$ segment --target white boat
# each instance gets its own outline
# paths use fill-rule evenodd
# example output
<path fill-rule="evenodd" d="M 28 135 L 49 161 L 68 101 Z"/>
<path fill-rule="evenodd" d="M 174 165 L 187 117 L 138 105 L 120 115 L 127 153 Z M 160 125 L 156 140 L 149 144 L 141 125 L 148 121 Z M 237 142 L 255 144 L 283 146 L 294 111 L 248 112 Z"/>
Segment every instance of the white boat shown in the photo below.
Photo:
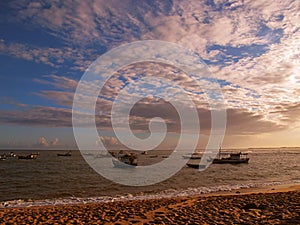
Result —
<path fill-rule="evenodd" d="M 114 167 L 122 168 L 127 167 L 134 167 L 138 165 L 137 155 L 136 154 L 128 153 L 118 153 L 120 154 L 116 154 L 112 160 Z"/>
<path fill-rule="evenodd" d="M 217 164 L 233 164 L 248 163 L 249 160 L 248 153 L 236 152 L 223 152 L 219 151 L 217 158 L 213 159 L 212 163 Z"/>
<path fill-rule="evenodd" d="M 15 153 L 11 152 L 9 153 L 1 154 L 0 156 L 0 160 L 13 159 L 17 158 L 17 155 Z"/>
<path fill-rule="evenodd" d="M 201 159 L 202 153 L 195 152 L 195 153 L 185 155 L 181 156 L 185 159 Z"/>

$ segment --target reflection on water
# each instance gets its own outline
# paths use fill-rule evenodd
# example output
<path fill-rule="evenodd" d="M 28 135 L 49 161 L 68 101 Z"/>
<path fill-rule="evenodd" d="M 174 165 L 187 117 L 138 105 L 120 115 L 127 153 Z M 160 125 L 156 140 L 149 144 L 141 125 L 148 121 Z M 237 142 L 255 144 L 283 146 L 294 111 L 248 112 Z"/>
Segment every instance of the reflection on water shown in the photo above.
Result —
<path fill-rule="evenodd" d="M 198 187 L 213 187 L 223 185 L 248 184 L 261 184 L 269 182 L 284 182 L 300 179 L 300 151 L 288 149 L 273 149 L 272 151 L 264 149 L 253 149 L 250 158 L 249 164 L 232 165 L 228 164 L 213 164 L 208 169 L 203 172 L 191 168 L 185 167 L 174 176 L 163 182 L 154 185 L 143 187 L 132 187 L 116 184 L 102 177 L 90 168 L 81 155 L 79 151 L 72 151 L 72 157 L 57 157 L 57 151 L 39 151 L 39 158 L 32 160 L 19 160 L 15 158 L 0 161 L 0 201 L 19 199 L 50 199 L 64 197 L 86 197 L 116 195 L 147 193 L 153 193 L 172 189 L 179 190 Z M 152 151 L 151 154 L 139 154 L 139 165 L 147 165 L 158 162 L 164 159 L 170 153 L 165 151 Z M 2 150 L 0 154 L 6 153 Z M 22 152 L 14 152 L 19 154 Z"/>

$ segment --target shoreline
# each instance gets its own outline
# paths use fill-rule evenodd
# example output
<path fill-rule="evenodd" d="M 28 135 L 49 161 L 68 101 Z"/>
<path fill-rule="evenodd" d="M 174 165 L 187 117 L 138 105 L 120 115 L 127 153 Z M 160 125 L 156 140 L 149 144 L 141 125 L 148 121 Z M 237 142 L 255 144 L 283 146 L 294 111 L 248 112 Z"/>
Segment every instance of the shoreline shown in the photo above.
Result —
<path fill-rule="evenodd" d="M 96 204 L 122 201 L 133 201 L 146 200 L 159 199 L 178 198 L 201 197 L 221 196 L 234 195 L 252 194 L 264 192 L 265 193 L 282 192 L 300 190 L 300 181 L 295 181 L 293 182 L 273 182 L 261 184 L 255 184 L 251 185 L 247 184 L 235 185 L 229 186 L 223 185 L 212 188 L 201 187 L 199 188 L 193 188 L 182 190 L 168 190 L 150 194 L 142 194 L 133 195 L 129 193 L 123 194 L 125 195 L 90 197 L 71 197 L 52 199 L 38 199 L 34 200 L 30 199 L 24 199 L 8 200 L 0 202 L 0 209 L 11 208 L 22 208 L 37 207 L 56 206 L 71 205 L 92 204 Z"/>
<path fill-rule="evenodd" d="M 300 224 L 300 206 L 299 202 L 300 198 L 300 185 L 285 184 L 258 188 L 253 188 L 236 190 L 232 192 L 221 192 L 205 194 L 201 194 L 196 196 L 181 196 L 177 197 L 137 200 L 132 200 L 109 202 L 80 204 L 42 206 L 37 206 L 18 208 L 4 208 L 0 209 L 0 220 L 1 224 L 12 223 L 22 224 L 54 223 L 63 224 L 68 223 L 91 224 L 107 224 L 111 223 L 128 224 L 184 224 L 189 223 L 212 224 L 226 224 L 230 223 L 249 224 L 279 224 L 284 221 L 285 224 Z"/>
<path fill-rule="evenodd" d="M 203 194 L 200 196 L 208 196 L 206 197 L 215 196 L 242 195 L 255 194 L 264 193 L 262 194 L 272 193 L 285 192 L 296 191 L 300 191 L 300 183 L 286 183 L 288 184 L 284 184 L 266 185 L 261 187 L 257 187 L 243 188 L 230 191 L 223 191 L 211 193 Z"/>

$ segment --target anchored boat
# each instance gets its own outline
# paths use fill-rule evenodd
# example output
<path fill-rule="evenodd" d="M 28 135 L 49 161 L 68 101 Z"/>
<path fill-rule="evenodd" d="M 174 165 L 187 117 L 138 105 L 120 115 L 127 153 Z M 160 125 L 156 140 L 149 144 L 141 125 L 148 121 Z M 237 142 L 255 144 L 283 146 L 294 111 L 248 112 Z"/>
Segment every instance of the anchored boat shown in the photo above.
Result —
<path fill-rule="evenodd" d="M 202 153 L 197 152 L 193 152 L 195 153 L 185 155 L 181 156 L 185 159 L 201 159 Z"/>
<path fill-rule="evenodd" d="M 132 153 L 121 153 L 123 152 L 116 154 L 112 160 L 114 167 L 122 168 L 127 167 L 137 166 L 138 162 L 137 157 L 137 155 Z"/>
<path fill-rule="evenodd" d="M 72 156 L 71 151 L 66 152 L 68 153 L 58 153 L 57 156 Z"/>
<path fill-rule="evenodd" d="M 30 153 L 32 154 L 24 155 L 18 155 L 18 159 L 37 159 L 37 158 L 39 154 L 40 153 Z"/>
<path fill-rule="evenodd" d="M 248 153 L 236 152 L 221 152 L 221 150 L 218 154 L 217 158 L 213 159 L 213 162 L 211 163 L 218 164 L 227 164 L 225 163 L 233 164 L 248 163 L 249 160 Z"/>
<path fill-rule="evenodd" d="M 214 164 L 235 164 L 248 163 L 249 161 L 248 153 L 236 152 L 221 152 L 221 148 L 216 158 L 210 158 L 206 161 L 211 162 Z M 187 166 L 193 168 L 201 169 L 206 167 L 206 165 L 196 164 L 198 163 L 187 163 Z"/>

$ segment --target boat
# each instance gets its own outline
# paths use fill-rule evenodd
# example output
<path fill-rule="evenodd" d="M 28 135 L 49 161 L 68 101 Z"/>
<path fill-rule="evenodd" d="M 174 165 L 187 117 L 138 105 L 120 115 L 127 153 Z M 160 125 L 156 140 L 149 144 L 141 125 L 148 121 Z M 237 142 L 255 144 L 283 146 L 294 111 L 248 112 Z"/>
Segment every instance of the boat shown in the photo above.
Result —
<path fill-rule="evenodd" d="M 196 152 L 194 153 L 181 156 L 185 159 L 201 159 L 201 155 L 203 154 Z"/>
<path fill-rule="evenodd" d="M 72 156 L 71 151 L 66 152 L 68 153 L 58 153 L 57 156 Z"/>
<path fill-rule="evenodd" d="M 223 152 L 219 151 L 217 158 L 213 159 L 208 159 L 213 162 L 211 163 L 218 164 L 233 164 L 248 163 L 249 160 L 248 153 L 236 152 Z"/>
<path fill-rule="evenodd" d="M 0 160 L 12 159 L 17 158 L 17 155 L 13 152 L 9 152 L 11 153 L 5 153 L 0 155 Z"/>
<path fill-rule="evenodd" d="M 193 163 L 187 163 L 186 165 L 191 168 L 200 169 L 202 169 L 206 167 L 206 165 L 204 165 Z"/>
<path fill-rule="evenodd" d="M 129 153 L 125 153 L 121 152 L 121 153 L 116 154 L 112 160 L 114 167 L 120 168 L 129 167 L 134 167 L 138 165 L 137 155 L 135 154 Z"/>
<path fill-rule="evenodd" d="M 9 153 L 3 154 L 7 157 L 5 158 L 14 158 L 18 156 L 13 152 L 11 152 Z"/>
<path fill-rule="evenodd" d="M 94 158 L 108 158 L 112 156 L 112 154 L 108 152 L 106 153 L 100 153 L 95 155 Z"/>
<path fill-rule="evenodd" d="M 37 159 L 37 158 L 39 154 L 40 153 L 31 153 L 27 155 L 18 155 L 18 159 Z"/>

